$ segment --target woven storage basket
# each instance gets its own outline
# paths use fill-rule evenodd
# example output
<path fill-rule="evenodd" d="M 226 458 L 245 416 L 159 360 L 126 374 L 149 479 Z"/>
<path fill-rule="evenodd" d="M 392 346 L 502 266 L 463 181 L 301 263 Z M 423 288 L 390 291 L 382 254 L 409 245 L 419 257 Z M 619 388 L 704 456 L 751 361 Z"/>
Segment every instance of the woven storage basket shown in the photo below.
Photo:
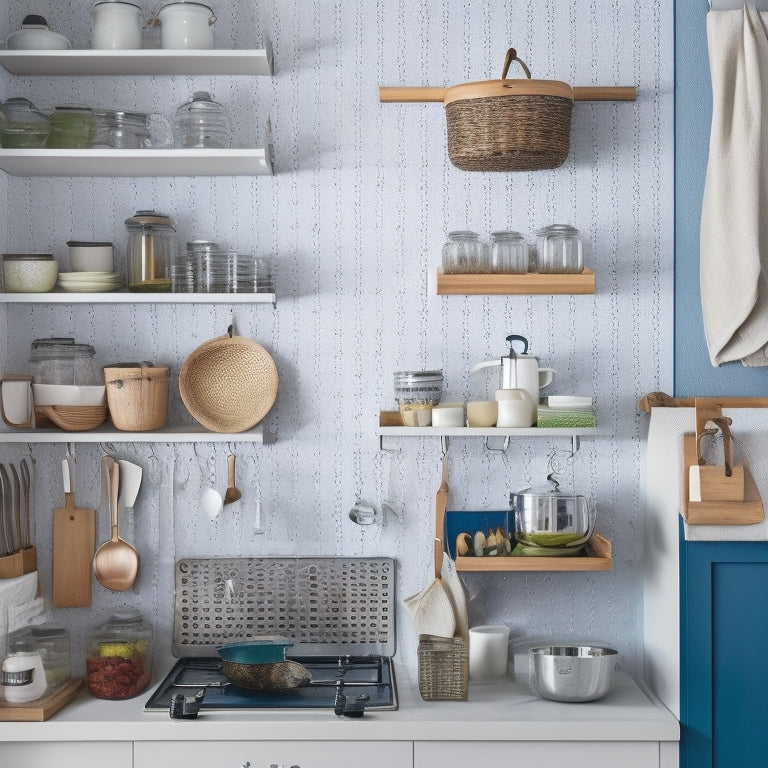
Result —
<path fill-rule="evenodd" d="M 421 634 L 419 638 L 418 651 L 418 668 L 419 690 L 422 699 L 426 701 L 466 701 L 468 697 L 469 664 L 468 653 L 468 639 L 457 636 L 450 638 Z"/>
<path fill-rule="evenodd" d="M 195 419 L 210 430 L 223 433 L 238 433 L 250 429 L 261 421 L 275 402 L 278 386 L 278 372 L 273 359 L 263 347 L 251 339 L 234 335 L 230 332 L 203 344 L 189 356 L 182 367 L 179 378 L 180 393 L 185 406 Z"/>
<path fill-rule="evenodd" d="M 105 367 L 104 372 L 110 416 L 114 426 L 121 431 L 151 431 L 166 426 L 168 402 L 170 368 L 166 366 L 153 366 L 149 364 L 129 364 Z"/>
<path fill-rule="evenodd" d="M 446 114 L 449 159 L 457 168 L 470 171 L 529 171 L 556 168 L 564 163 L 569 152 L 573 91 L 569 84 L 552 80 L 532 80 L 527 66 L 517 57 L 515 49 L 508 49 L 501 80 L 467 83 L 449 88 L 444 99 Z M 526 73 L 526 79 L 506 79 L 511 61 L 518 61 Z"/>

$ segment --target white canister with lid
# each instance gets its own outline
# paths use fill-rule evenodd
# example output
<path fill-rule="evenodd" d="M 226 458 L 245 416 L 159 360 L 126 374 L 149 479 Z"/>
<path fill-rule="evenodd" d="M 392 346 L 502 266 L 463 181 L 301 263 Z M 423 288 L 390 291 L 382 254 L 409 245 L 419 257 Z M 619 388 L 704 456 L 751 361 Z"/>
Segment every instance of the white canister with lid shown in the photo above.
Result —
<path fill-rule="evenodd" d="M 37 700 L 43 696 L 47 688 L 46 678 L 41 655 L 37 652 L 20 652 L 11 654 L 3 661 L 2 670 L 2 677 L 3 693 L 6 700 L 11 703 L 23 703 Z"/>
<path fill-rule="evenodd" d="M 119 50 L 142 49 L 142 12 L 140 7 L 132 3 L 115 0 L 106 0 L 93 5 L 91 16 L 91 49 Z"/>
<path fill-rule="evenodd" d="M 175 2 L 162 7 L 153 20 L 154 25 L 160 25 L 160 43 L 162 49 L 211 49 L 214 45 L 214 37 L 213 28 L 216 21 L 216 17 L 211 8 L 204 4 L 193 2 Z"/>

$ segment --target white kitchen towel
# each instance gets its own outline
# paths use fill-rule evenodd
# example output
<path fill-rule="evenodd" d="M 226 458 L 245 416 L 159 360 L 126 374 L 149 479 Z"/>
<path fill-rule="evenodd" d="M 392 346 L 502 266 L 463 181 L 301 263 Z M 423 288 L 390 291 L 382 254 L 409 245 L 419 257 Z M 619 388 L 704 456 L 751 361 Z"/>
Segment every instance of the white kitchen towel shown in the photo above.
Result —
<path fill-rule="evenodd" d="M 670 540 L 677 540 L 678 516 L 682 514 L 682 434 L 695 431 L 695 410 L 691 408 L 652 408 L 646 450 L 646 522 L 650 529 L 647 538 L 647 547 L 651 550 L 658 548 L 668 549 Z M 723 412 L 733 420 L 731 427 L 741 454 L 751 470 L 764 504 L 768 510 L 768 416 L 765 409 L 728 409 Z M 768 519 L 760 523 L 749 525 L 690 525 L 684 522 L 684 536 L 687 541 L 768 541 Z M 660 552 L 652 552 L 649 556 L 660 556 Z"/>
<path fill-rule="evenodd" d="M 712 365 L 739 360 L 749 366 L 768 365 L 768 223 L 764 208 L 768 195 L 768 33 L 765 26 L 767 17 L 745 3 L 744 9 L 735 11 L 710 11 L 706 17 L 713 100 L 709 155 L 703 199 L 700 235 L 700 288 L 705 333 Z"/>

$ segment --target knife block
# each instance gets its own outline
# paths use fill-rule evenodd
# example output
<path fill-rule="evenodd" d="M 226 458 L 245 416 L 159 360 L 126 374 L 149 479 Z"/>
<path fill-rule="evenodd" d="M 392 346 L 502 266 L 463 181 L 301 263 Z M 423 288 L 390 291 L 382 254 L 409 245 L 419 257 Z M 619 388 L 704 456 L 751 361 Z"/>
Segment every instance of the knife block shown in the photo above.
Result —
<path fill-rule="evenodd" d="M 36 571 L 37 567 L 36 548 L 32 546 L 24 548 L 6 556 L 0 557 L 0 579 L 6 579 L 15 578 Z"/>

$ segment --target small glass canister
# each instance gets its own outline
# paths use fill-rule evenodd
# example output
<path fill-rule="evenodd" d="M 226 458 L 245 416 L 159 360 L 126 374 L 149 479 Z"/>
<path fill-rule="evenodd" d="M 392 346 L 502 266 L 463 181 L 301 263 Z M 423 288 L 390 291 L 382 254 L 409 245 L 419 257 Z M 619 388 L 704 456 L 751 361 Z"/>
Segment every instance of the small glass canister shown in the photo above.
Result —
<path fill-rule="evenodd" d="M 486 273 L 490 272 L 490 262 L 487 245 L 481 241 L 477 233 L 470 231 L 454 231 L 449 233 L 448 238 L 442 249 L 442 266 L 444 274 L 463 274 Z"/>
<path fill-rule="evenodd" d="M 57 106 L 49 119 L 50 129 L 46 146 L 50 148 L 63 148 L 88 149 L 92 147 L 95 133 L 95 120 L 92 108 L 66 105 L 68 106 Z"/>
<path fill-rule="evenodd" d="M 223 105 L 212 100 L 208 92 L 200 91 L 194 93 L 191 101 L 179 107 L 175 114 L 173 126 L 174 143 L 177 148 L 231 148 L 231 122 L 227 111 Z"/>
<path fill-rule="evenodd" d="M 1 105 L 4 118 L 0 127 L 0 145 L 5 148 L 45 148 L 50 129 L 48 117 L 37 109 L 30 101 L 24 98 L 16 97 L 9 99 Z"/>
<path fill-rule="evenodd" d="M 528 272 L 529 264 L 529 250 L 527 242 L 520 233 L 512 231 L 491 233 L 490 248 L 491 270 L 494 273 L 511 274 L 522 274 Z"/>
<path fill-rule="evenodd" d="M 89 692 L 100 699 L 119 700 L 132 698 L 143 692 L 151 681 L 153 646 L 153 630 L 151 625 L 143 619 L 138 610 L 131 608 L 125 608 L 116 612 L 103 624 L 95 627 L 88 634 L 86 649 L 86 673 Z"/>
<path fill-rule="evenodd" d="M 176 247 L 175 231 L 170 217 L 158 212 L 142 210 L 125 221 L 129 234 L 127 251 L 129 292 L 169 292 L 171 288 L 170 266 L 175 261 Z"/>
<path fill-rule="evenodd" d="M 439 403 L 442 395 L 443 375 L 441 370 L 430 370 L 426 371 L 398 371 L 394 373 L 394 382 L 395 396 L 403 421 L 404 426 L 430 426 L 432 422 L 432 408 Z"/>
<path fill-rule="evenodd" d="M 45 675 L 47 686 L 56 687 L 68 681 L 71 676 L 71 643 L 68 631 L 61 625 L 51 622 L 23 627 L 9 634 L 8 639 L 8 650 L 10 654 L 19 653 L 36 653 L 40 655 Z"/>
<path fill-rule="evenodd" d="M 95 360 L 95 349 L 92 345 L 78 343 L 72 338 L 45 338 L 32 341 L 30 360 L 35 384 L 46 384 L 88 386 L 100 386 L 104 384 L 102 369 Z"/>
<path fill-rule="evenodd" d="M 583 269 L 583 254 L 582 239 L 578 230 L 572 226 L 554 224 L 541 229 L 537 233 L 537 256 L 539 273 L 581 273 Z"/>

